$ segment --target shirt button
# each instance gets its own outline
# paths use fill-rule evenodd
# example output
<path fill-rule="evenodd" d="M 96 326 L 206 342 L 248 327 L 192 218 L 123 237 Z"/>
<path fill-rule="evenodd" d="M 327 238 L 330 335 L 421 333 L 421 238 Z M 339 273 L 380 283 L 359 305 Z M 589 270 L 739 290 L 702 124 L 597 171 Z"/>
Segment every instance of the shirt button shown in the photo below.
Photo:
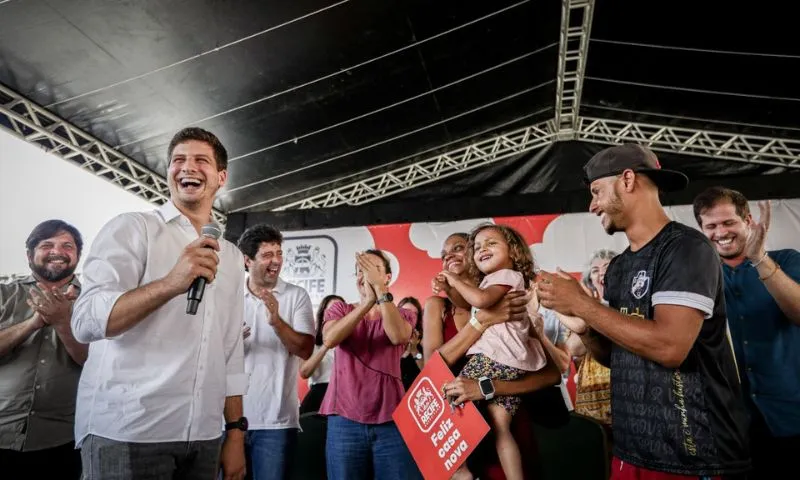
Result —
<path fill-rule="evenodd" d="M 743 343 L 744 345 L 748 345 L 748 341 L 746 340 L 744 340 Z"/>
<path fill-rule="evenodd" d="M 32 410 L 30 413 L 31 416 L 35 415 L 35 411 Z"/>
<path fill-rule="evenodd" d="M 45 340 L 49 339 L 48 338 L 48 335 L 44 335 L 43 338 Z"/>
<path fill-rule="evenodd" d="M 746 320 L 744 318 L 744 317 L 745 316 L 739 316 L 739 320 L 742 321 Z"/>
<path fill-rule="evenodd" d="M 41 360 L 40 361 L 41 364 L 45 364 L 47 362 L 43 359 Z"/>
<path fill-rule="evenodd" d="M 35 389 L 38 390 L 42 387 L 41 386 L 37 384 L 36 386 L 35 384 Z"/>

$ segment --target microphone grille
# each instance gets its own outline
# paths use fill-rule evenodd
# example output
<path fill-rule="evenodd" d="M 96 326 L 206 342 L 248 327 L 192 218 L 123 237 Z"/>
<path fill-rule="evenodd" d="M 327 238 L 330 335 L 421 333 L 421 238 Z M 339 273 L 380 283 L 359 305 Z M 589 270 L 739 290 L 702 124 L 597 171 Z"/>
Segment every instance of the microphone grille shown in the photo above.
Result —
<path fill-rule="evenodd" d="M 204 225 L 201 229 L 201 235 L 207 237 L 218 239 L 222 234 L 221 228 L 214 222 Z"/>

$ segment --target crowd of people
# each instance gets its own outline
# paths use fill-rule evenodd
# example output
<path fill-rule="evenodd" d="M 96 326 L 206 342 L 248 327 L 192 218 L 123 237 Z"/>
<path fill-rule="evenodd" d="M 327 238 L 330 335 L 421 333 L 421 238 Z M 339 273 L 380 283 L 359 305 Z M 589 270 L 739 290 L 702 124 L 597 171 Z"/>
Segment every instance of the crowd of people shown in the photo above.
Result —
<path fill-rule="evenodd" d="M 46 220 L 31 232 L 26 245 L 31 275 L 0 286 L 0 466 L 3 478 L 48 478 L 94 480 L 291 478 L 301 414 L 314 413 L 327 418 L 325 461 L 328 479 L 421 479 L 419 470 L 391 415 L 428 360 L 439 354 L 456 377 L 441 388 L 445 400 L 455 406 L 474 401 L 492 429 L 453 479 L 535 479 L 537 448 L 531 422 L 570 410 L 601 423 L 609 439 L 610 476 L 614 479 L 781 478 L 800 442 L 800 254 L 795 250 L 766 251 L 771 207 L 762 201 L 757 222 L 741 193 L 721 187 L 710 188 L 694 200 L 698 230 L 670 220 L 660 202 L 659 192 L 684 188 L 689 180 L 679 172 L 662 169 L 652 151 L 637 145 L 610 146 L 593 157 L 584 168 L 592 198 L 590 207 L 608 234 L 623 232 L 631 246 L 621 253 L 599 250 L 588 261 L 584 278 L 539 269 L 524 238 L 510 227 L 489 223 L 443 239 L 441 272 L 431 279 L 431 296 L 422 303 L 411 296 L 396 301 L 391 291 L 392 264 L 381 250 L 365 250 L 354 257 L 358 297 L 352 304 L 336 294 L 324 298 L 314 313 L 308 292 L 281 279 L 283 234 L 271 225 L 252 225 L 235 243 L 201 234 L 210 222 L 214 197 L 227 180 L 227 151 L 213 133 L 190 127 L 177 133 L 168 147 L 170 201 L 152 212 L 120 214 L 105 225 L 90 246 L 80 282 L 74 273 L 84 249 L 79 229 L 60 220 Z M 205 278 L 198 311 L 187 311 L 184 293 Z M 576 374 L 575 404 L 566 392 L 566 375 Z M 300 403 L 297 376 L 308 379 L 310 390 Z"/>

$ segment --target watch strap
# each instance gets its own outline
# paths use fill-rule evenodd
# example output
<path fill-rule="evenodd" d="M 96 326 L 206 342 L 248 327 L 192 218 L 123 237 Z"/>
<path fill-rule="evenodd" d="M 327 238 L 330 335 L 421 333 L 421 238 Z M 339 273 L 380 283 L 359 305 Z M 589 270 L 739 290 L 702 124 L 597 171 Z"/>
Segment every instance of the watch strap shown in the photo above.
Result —
<path fill-rule="evenodd" d="M 225 424 L 225 431 L 228 431 L 237 429 L 246 432 L 248 429 L 248 422 L 246 417 L 242 417 L 237 420 L 233 422 L 229 422 Z"/>
<path fill-rule="evenodd" d="M 386 302 L 392 301 L 393 298 L 390 293 L 386 293 L 377 298 L 376 303 L 378 305 L 379 305 Z"/>

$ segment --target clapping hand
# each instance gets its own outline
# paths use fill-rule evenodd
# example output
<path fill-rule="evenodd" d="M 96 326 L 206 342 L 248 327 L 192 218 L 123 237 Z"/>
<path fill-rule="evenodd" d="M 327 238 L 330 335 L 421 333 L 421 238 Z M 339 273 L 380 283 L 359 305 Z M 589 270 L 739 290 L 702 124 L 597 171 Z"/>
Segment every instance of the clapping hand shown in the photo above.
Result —
<path fill-rule="evenodd" d="M 371 258 L 370 254 L 358 253 L 356 255 L 357 265 L 363 276 L 364 280 L 374 288 L 384 287 L 386 283 L 386 275 L 381 271 L 380 264 Z"/>
<path fill-rule="evenodd" d="M 749 230 L 745 248 L 745 255 L 752 262 L 757 262 L 761 260 L 766 252 L 765 247 L 767 233 L 769 229 L 771 217 L 771 203 L 768 201 L 760 201 L 758 204 L 760 212 L 759 221 L 752 220 Z"/>
<path fill-rule="evenodd" d="M 575 311 L 579 307 L 580 303 L 593 297 L 586 293 L 585 287 L 579 282 L 568 274 L 558 269 L 555 275 L 544 271 L 540 272 L 541 279 L 536 286 L 540 303 L 546 308 L 550 309 L 567 316 L 576 316 Z"/>
<path fill-rule="evenodd" d="M 74 285 L 70 285 L 66 292 L 62 293 L 60 289 L 56 287 L 48 289 L 41 284 L 37 284 L 37 288 L 31 289 L 27 301 L 28 305 L 34 310 L 35 314 L 39 316 L 39 320 L 44 323 L 54 326 L 62 326 L 69 323 L 72 304 L 78 295 L 78 290 Z"/>
<path fill-rule="evenodd" d="M 258 296 L 263 302 L 267 308 L 269 313 L 268 323 L 273 326 L 277 324 L 280 320 L 278 311 L 279 307 L 278 301 L 273 294 L 268 290 L 263 288 L 259 291 Z"/>

